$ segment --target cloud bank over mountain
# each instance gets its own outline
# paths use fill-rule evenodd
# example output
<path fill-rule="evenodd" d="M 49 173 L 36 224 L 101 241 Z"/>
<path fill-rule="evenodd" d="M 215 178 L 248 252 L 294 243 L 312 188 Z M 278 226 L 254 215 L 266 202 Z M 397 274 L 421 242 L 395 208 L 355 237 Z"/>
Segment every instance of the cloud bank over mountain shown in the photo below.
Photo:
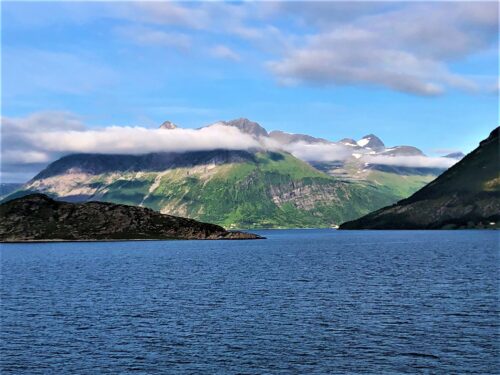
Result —
<path fill-rule="evenodd" d="M 377 156 L 367 155 L 364 159 L 367 163 L 381 165 L 395 166 L 417 168 L 427 168 L 446 169 L 450 167 L 458 161 L 450 158 L 442 157 L 414 156 L 387 156 L 379 155 Z"/>
<path fill-rule="evenodd" d="M 260 147 L 259 143 L 249 135 L 241 133 L 238 129 L 217 125 L 197 130 L 180 128 L 171 130 L 124 126 L 112 126 L 96 129 L 88 128 L 75 116 L 67 113 L 55 112 L 44 112 L 35 114 L 22 118 L 2 118 L 1 124 L 2 138 L 2 173 L 12 174 L 20 169 L 24 171 L 28 166 L 35 172 L 47 164 L 63 155 L 74 153 L 131 154 L 142 154 L 156 152 L 178 152 L 220 149 L 240 150 Z"/>
<path fill-rule="evenodd" d="M 352 148 L 341 144 L 330 143 L 328 144 L 310 144 L 303 142 L 297 142 L 281 146 L 281 149 L 291 153 L 296 157 L 307 162 L 326 162 L 345 161 L 353 157 L 353 152 Z M 458 161 L 457 160 L 445 157 L 411 156 L 401 155 L 391 156 L 370 154 L 365 151 L 357 150 L 354 154 L 366 164 L 370 164 L 394 166 L 417 168 L 426 168 L 447 169 Z"/>
<path fill-rule="evenodd" d="M 348 159 L 352 153 L 352 149 L 343 145 L 328 143 L 315 143 L 313 144 L 305 142 L 294 142 L 282 146 L 282 149 L 292 154 L 298 158 L 305 161 L 318 161 L 322 162 L 335 161 L 342 161 Z"/>
<path fill-rule="evenodd" d="M 457 161 L 450 158 L 432 158 L 424 156 L 394 156 L 374 155 L 370 148 L 357 148 L 354 152 L 353 147 L 342 143 L 319 140 L 312 143 L 303 141 L 282 143 L 267 136 L 267 132 L 256 123 L 241 119 L 226 123 L 220 122 L 197 129 L 176 128 L 172 129 L 154 129 L 137 126 L 111 126 L 100 128 L 91 128 L 84 125 L 79 118 L 71 114 L 62 112 L 41 112 L 22 118 L 2 118 L 1 126 L 2 134 L 2 176 L 9 179 L 17 174 L 20 179 L 27 179 L 50 162 L 64 155 L 76 153 L 125 154 L 142 154 L 158 152 L 177 152 L 202 151 L 218 149 L 239 150 L 250 150 L 261 149 L 286 151 L 307 162 L 323 162 L 344 161 L 354 157 L 362 159 L 365 163 L 412 167 L 435 168 L 447 168 Z M 252 134 L 248 131 L 228 124 L 245 124 L 245 121 L 253 125 L 253 130 L 261 133 Z"/>

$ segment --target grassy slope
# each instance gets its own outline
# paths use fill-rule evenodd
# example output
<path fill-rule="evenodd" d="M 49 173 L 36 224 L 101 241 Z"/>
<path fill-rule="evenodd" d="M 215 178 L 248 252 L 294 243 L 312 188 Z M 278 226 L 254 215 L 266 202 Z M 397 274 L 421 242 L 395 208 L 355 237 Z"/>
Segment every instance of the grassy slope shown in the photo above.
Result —
<path fill-rule="evenodd" d="M 102 196 L 103 200 L 137 205 L 143 203 L 144 206 L 170 213 L 189 217 L 230 227 L 248 228 L 257 227 L 323 227 L 337 224 L 343 221 L 360 216 L 394 201 L 394 194 L 390 191 L 383 191 L 377 186 L 365 186 L 355 183 L 340 182 L 318 171 L 307 164 L 287 154 L 263 153 L 257 155 L 257 162 L 238 163 L 218 166 L 212 171 L 197 171 L 181 168 L 170 171 L 164 174 L 153 192 L 148 193 L 156 175 L 147 175 L 132 181 L 116 181 L 106 187 L 107 192 Z M 279 191 L 285 196 L 292 194 L 304 194 L 295 200 L 282 201 L 277 204 L 273 199 L 273 192 Z M 303 204 L 304 199 L 308 201 L 307 206 Z"/>
<path fill-rule="evenodd" d="M 379 171 L 371 171 L 367 178 L 368 182 L 375 184 L 379 189 L 388 192 L 386 193 L 400 199 L 406 198 L 411 195 L 428 183 L 434 180 L 437 177 L 433 175 L 401 175 Z"/>

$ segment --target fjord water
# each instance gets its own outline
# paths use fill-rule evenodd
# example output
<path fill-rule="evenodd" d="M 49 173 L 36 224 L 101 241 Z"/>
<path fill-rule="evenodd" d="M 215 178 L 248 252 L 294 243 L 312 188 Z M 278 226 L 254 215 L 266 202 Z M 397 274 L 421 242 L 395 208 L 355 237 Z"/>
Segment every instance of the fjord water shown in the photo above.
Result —
<path fill-rule="evenodd" d="M 288 230 L 257 232 L 269 238 L 261 241 L 182 241 L 1 245 L 1 369 L 2 373 L 241 373 L 463 373 L 492 374 L 498 371 L 499 234 L 494 231 L 378 231 Z"/>

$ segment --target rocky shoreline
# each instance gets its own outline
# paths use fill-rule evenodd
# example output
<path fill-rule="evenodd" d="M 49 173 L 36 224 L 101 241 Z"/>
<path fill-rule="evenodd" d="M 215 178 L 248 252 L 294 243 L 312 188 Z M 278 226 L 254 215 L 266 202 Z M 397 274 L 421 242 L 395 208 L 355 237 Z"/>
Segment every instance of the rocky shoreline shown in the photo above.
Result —
<path fill-rule="evenodd" d="M 42 194 L 32 194 L 3 203 L 0 207 L 0 242 L 65 242 L 69 241 L 80 242 L 103 241 L 174 240 L 232 240 L 263 239 L 255 234 L 236 231 L 228 231 L 220 226 L 212 224 L 199 222 L 195 220 L 162 214 L 147 208 L 102 202 L 72 203 L 57 201 Z"/>

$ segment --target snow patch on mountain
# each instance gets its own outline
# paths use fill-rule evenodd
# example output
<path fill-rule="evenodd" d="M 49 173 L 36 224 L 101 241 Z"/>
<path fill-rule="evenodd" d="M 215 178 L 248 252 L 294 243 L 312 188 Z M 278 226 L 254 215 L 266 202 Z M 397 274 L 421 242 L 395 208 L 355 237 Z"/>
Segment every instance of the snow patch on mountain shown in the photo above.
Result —
<path fill-rule="evenodd" d="M 357 140 L 357 144 L 361 147 L 365 147 L 368 144 L 370 140 L 368 139 L 362 138 L 364 139 L 362 139 L 358 141 Z"/>

